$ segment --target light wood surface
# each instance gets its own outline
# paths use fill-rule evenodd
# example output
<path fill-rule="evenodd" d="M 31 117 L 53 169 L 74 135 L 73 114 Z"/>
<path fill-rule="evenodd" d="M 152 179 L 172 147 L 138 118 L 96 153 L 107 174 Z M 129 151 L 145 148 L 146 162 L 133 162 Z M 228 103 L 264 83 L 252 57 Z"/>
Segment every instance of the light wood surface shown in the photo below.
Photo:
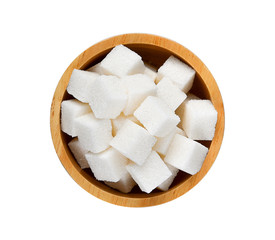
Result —
<path fill-rule="evenodd" d="M 200 59 L 190 51 L 178 43 L 162 37 L 148 34 L 124 34 L 103 40 L 89 48 L 78 56 L 65 71 L 60 80 L 55 91 L 51 106 L 50 121 L 52 139 L 57 154 L 64 167 L 74 180 L 84 189 L 96 197 L 113 204 L 131 207 L 143 207 L 161 204 L 172 200 L 184 194 L 192 188 L 204 177 L 211 167 L 217 156 L 222 142 L 224 131 L 224 109 L 221 95 L 215 80 L 210 72 Z M 69 99 L 70 95 L 67 94 L 66 89 L 73 69 L 80 69 L 84 70 L 97 63 L 102 60 L 110 50 L 118 44 L 123 44 L 142 56 L 143 61 L 157 68 L 159 68 L 170 55 L 174 55 L 191 66 L 196 71 L 196 75 L 193 87 L 190 92 L 195 94 L 202 98 L 210 99 L 218 113 L 215 135 L 212 141 L 202 141 L 201 143 L 210 148 L 201 170 L 197 174 L 192 176 L 181 171 L 168 191 L 164 192 L 156 190 L 149 194 L 143 193 L 136 187 L 132 193 L 124 194 L 117 191 L 96 180 L 90 170 L 81 170 L 68 148 L 67 144 L 70 139 L 67 135 L 61 132 L 60 119 L 60 112 L 61 102 L 65 99 Z"/>

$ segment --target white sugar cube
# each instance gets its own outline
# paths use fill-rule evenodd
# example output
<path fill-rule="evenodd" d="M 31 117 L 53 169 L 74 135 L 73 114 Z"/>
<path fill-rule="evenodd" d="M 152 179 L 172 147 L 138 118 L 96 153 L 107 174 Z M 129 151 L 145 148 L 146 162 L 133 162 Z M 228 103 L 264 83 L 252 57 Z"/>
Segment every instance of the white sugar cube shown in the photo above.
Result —
<path fill-rule="evenodd" d="M 113 119 L 120 115 L 127 103 L 127 95 L 125 91 L 124 87 L 120 79 L 114 76 L 110 76 L 100 75 L 94 82 L 93 86 L 90 90 L 90 96 L 89 103 L 96 117 L 100 119 Z"/>
<path fill-rule="evenodd" d="M 112 128 L 113 136 L 115 136 L 120 128 L 122 127 L 126 120 L 127 119 L 139 125 L 141 125 L 141 123 L 132 115 L 127 116 L 127 117 L 122 113 L 116 118 L 111 120 L 112 122 Z"/>
<path fill-rule="evenodd" d="M 81 116 L 90 112 L 91 112 L 91 109 L 89 105 L 81 102 L 75 99 L 70 99 L 72 100 L 64 100 L 61 104 L 61 127 L 62 131 L 73 137 L 77 136 L 75 129 L 75 122 L 77 118 Z"/>
<path fill-rule="evenodd" d="M 115 136 L 109 144 L 116 149 L 122 154 L 137 164 L 142 165 L 152 150 L 152 148 L 156 141 L 156 138 L 149 134 L 147 130 L 127 119 L 124 124 L 119 130 Z"/>
<path fill-rule="evenodd" d="M 143 165 L 138 165 L 134 163 L 129 163 L 126 167 L 128 171 L 143 192 L 149 193 L 158 186 L 169 178 L 172 174 L 171 172 L 163 161 L 155 151 L 152 151 L 150 155 L 148 157 Z"/>
<path fill-rule="evenodd" d="M 115 136 L 120 128 L 122 127 L 125 122 L 126 118 L 127 119 L 125 115 L 123 113 L 121 114 L 116 118 L 111 120 L 112 122 L 112 126 L 113 136 Z"/>
<path fill-rule="evenodd" d="M 154 150 L 160 154 L 165 155 L 166 155 L 167 152 L 170 144 L 172 141 L 175 135 L 175 134 L 179 134 L 185 136 L 187 136 L 186 135 L 183 130 L 177 127 L 175 129 L 170 132 L 172 133 L 170 133 L 164 137 L 160 138 L 157 138 L 157 141 L 153 148 L 153 150 Z"/>
<path fill-rule="evenodd" d="M 210 100 L 190 100 L 185 104 L 184 111 L 182 117 L 182 126 L 188 137 L 194 140 L 212 140 L 214 136 L 215 132 L 215 128 L 217 120 L 217 112 L 214 107 Z"/>
<path fill-rule="evenodd" d="M 192 175 L 196 174 L 201 168 L 202 165 L 204 161 L 208 151 L 208 148 L 197 142 L 184 136 L 177 134 L 176 134 L 173 139 L 170 145 L 166 155 L 164 159 L 165 162 L 179 169 Z"/>
<path fill-rule="evenodd" d="M 114 75 L 118 77 L 140 73 L 144 73 L 145 67 L 143 62 L 141 58 L 138 54 L 126 47 L 122 45 L 117 45 L 119 46 L 114 47 L 101 62 L 100 67 L 102 71 L 103 74 L 110 75 Z"/>
<path fill-rule="evenodd" d="M 128 96 L 128 100 L 126 106 L 123 111 L 123 112 L 126 116 L 132 114 L 147 96 L 151 95 L 155 95 L 156 91 L 156 85 L 150 79 L 147 75 L 143 74 L 134 74 L 136 75 L 127 76 L 122 79 L 124 85 L 127 91 Z"/>
<path fill-rule="evenodd" d="M 100 63 L 98 63 L 93 66 L 87 69 L 87 71 L 97 73 L 101 75 L 102 73 L 101 66 L 100 68 Z"/>
<path fill-rule="evenodd" d="M 107 119 L 96 119 L 92 112 L 88 114 L 84 115 L 76 119 L 75 126 L 76 132 L 81 145 L 86 149 L 94 153 L 98 153 L 108 148 L 110 142 L 112 138 L 112 128 L 111 121 Z"/>
<path fill-rule="evenodd" d="M 179 123 L 180 119 L 168 106 L 165 102 L 159 98 L 154 96 L 148 96 L 137 109 L 134 113 L 134 115 L 144 126 L 148 131 L 151 134 L 158 137 L 163 137 L 169 134 L 176 126 Z"/>
<path fill-rule="evenodd" d="M 145 69 L 144 74 L 150 77 L 150 78 L 153 82 L 155 81 L 157 77 L 157 73 L 156 69 L 149 65 L 145 64 Z"/>
<path fill-rule="evenodd" d="M 185 93 L 178 88 L 168 77 L 163 77 L 163 78 L 157 85 L 157 92 L 156 96 L 160 98 L 174 111 L 179 107 L 179 106 L 185 99 L 187 97 Z"/>
<path fill-rule="evenodd" d="M 192 93 L 187 93 L 187 97 L 186 100 L 199 100 L 200 98 L 194 94 Z"/>
<path fill-rule="evenodd" d="M 138 121 L 136 117 L 132 115 L 129 115 L 128 117 L 127 115 L 127 119 L 141 126 L 143 125 Z"/>
<path fill-rule="evenodd" d="M 100 153 L 90 153 L 90 152 L 85 155 L 91 169 L 96 179 L 102 181 L 118 182 L 126 173 L 127 172 L 126 167 L 126 165 L 128 162 L 127 158 L 126 158 L 116 150 L 113 148 L 108 148 L 108 149 Z"/>
<path fill-rule="evenodd" d="M 111 182 L 105 181 L 104 183 L 109 186 L 120 191 L 124 193 L 129 193 L 136 184 L 136 183 L 128 172 L 125 172 L 125 173 L 118 182 Z"/>
<path fill-rule="evenodd" d="M 89 168 L 89 165 L 85 157 L 85 154 L 88 153 L 88 150 L 84 149 L 80 143 L 78 139 L 79 138 L 73 138 L 68 144 L 69 147 L 79 165 L 80 165 L 81 169 Z"/>
<path fill-rule="evenodd" d="M 178 87 L 186 93 L 190 90 L 193 84 L 194 79 L 195 75 L 195 71 L 190 67 L 175 57 L 174 56 L 170 56 L 165 62 L 158 70 L 158 72 L 157 81 L 161 81 L 161 79 L 165 76 L 170 78 L 174 83 L 178 85 Z"/>
<path fill-rule="evenodd" d="M 167 191 L 173 182 L 179 171 L 180 170 L 168 164 L 166 164 L 169 170 L 171 171 L 172 175 L 170 177 L 157 187 L 159 190 L 163 191 Z"/>
<path fill-rule="evenodd" d="M 185 105 L 189 100 L 196 99 L 201 99 L 195 95 L 191 93 L 187 93 L 187 97 L 182 103 L 176 110 L 175 112 L 180 118 L 181 119 L 182 119 Z"/>
<path fill-rule="evenodd" d="M 92 72 L 74 69 L 71 75 L 67 89 L 68 93 L 72 95 L 81 102 L 88 103 L 90 94 L 90 90 L 95 80 L 99 75 L 99 74 Z"/>

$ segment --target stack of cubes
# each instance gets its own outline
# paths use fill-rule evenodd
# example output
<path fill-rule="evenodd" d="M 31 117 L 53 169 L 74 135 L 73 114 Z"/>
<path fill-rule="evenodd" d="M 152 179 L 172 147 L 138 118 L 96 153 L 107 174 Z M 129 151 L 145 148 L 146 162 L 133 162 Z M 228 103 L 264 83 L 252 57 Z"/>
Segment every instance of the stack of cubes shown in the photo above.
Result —
<path fill-rule="evenodd" d="M 102 61 L 85 71 L 74 69 L 66 91 L 74 98 L 61 102 L 61 130 L 73 138 L 68 145 L 81 169 L 90 168 L 97 180 L 102 181 L 107 185 L 124 193 L 129 193 L 136 184 L 144 192 L 149 193 L 155 189 L 167 191 L 173 182 L 179 171 L 183 171 L 192 175 L 197 173 L 201 168 L 209 149 L 195 140 L 213 140 L 217 118 L 217 113 L 211 101 L 201 99 L 187 92 L 192 88 L 195 76 L 195 72 L 192 68 L 173 56 L 170 56 L 158 70 L 144 63 L 139 55 L 123 45 L 118 45 L 112 49 Z"/>

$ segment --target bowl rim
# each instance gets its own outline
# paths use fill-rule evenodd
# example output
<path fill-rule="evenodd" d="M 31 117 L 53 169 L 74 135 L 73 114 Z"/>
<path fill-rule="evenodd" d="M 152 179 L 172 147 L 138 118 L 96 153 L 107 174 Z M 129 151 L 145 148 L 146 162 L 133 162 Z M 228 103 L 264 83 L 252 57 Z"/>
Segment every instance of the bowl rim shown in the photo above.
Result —
<path fill-rule="evenodd" d="M 50 127 L 53 144 L 60 161 L 68 173 L 81 187 L 94 196 L 107 202 L 117 205 L 131 207 L 147 207 L 162 204 L 175 199 L 181 196 L 197 185 L 210 169 L 216 158 L 220 149 L 224 134 L 224 130 L 225 122 L 223 100 L 217 84 L 211 73 L 202 61 L 193 53 L 185 47 L 175 41 L 156 35 L 144 33 L 129 33 L 111 37 L 101 41 L 93 45 L 80 54 L 68 67 L 63 74 L 56 87 L 52 101 L 50 113 Z M 133 195 L 129 198 L 129 194 L 124 194 L 114 190 L 109 191 L 109 187 L 103 187 L 92 183 L 88 175 L 76 164 L 69 159 L 72 157 L 67 147 L 63 143 L 60 122 L 60 115 L 61 103 L 69 81 L 73 69 L 85 69 L 94 58 L 104 51 L 111 49 L 120 44 L 141 44 L 152 45 L 164 49 L 173 53 L 182 59 L 194 69 L 204 82 L 209 92 L 211 100 L 218 113 L 215 134 L 209 149 L 208 153 L 201 169 L 198 173 L 190 177 L 184 182 L 167 191 L 156 194 L 148 194 L 147 198 Z"/>

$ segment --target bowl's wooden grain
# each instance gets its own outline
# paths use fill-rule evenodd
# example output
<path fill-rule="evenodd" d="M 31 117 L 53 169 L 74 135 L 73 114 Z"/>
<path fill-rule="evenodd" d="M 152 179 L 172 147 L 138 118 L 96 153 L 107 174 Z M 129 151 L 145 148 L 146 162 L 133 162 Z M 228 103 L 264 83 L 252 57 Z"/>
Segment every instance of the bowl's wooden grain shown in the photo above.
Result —
<path fill-rule="evenodd" d="M 60 160 L 64 167 L 71 176 L 80 186 L 93 195 L 105 201 L 122 206 L 135 207 L 141 207 L 157 205 L 170 201 L 184 194 L 192 188 L 206 175 L 216 158 L 222 142 L 224 130 L 224 109 L 221 95 L 217 85 L 211 73 L 198 57 L 181 45 L 168 39 L 158 36 L 147 34 L 124 34 L 104 40 L 92 46 L 78 56 L 70 65 L 66 70 L 61 78 L 55 91 L 54 96 L 52 101 L 50 121 L 52 138 L 55 149 Z M 96 180 L 90 170 L 81 170 L 68 148 L 67 144 L 70 139 L 67 135 L 61 132 L 60 123 L 60 109 L 62 100 L 72 98 L 66 91 L 67 86 L 73 69 L 86 69 L 102 60 L 109 51 L 118 44 L 123 44 L 141 55 L 145 62 L 157 68 L 161 66 L 170 55 L 174 55 L 189 65 L 196 70 L 196 75 L 193 87 L 190 91 L 202 98 L 210 99 L 218 112 L 218 117 L 216 127 L 215 136 L 211 142 L 207 141 L 201 143 L 210 148 L 201 170 L 195 175 L 191 176 L 180 171 L 173 184 L 168 191 L 164 192 L 156 190 L 149 194 L 143 193 L 136 187 L 132 193 L 124 194 L 115 190 Z"/>

